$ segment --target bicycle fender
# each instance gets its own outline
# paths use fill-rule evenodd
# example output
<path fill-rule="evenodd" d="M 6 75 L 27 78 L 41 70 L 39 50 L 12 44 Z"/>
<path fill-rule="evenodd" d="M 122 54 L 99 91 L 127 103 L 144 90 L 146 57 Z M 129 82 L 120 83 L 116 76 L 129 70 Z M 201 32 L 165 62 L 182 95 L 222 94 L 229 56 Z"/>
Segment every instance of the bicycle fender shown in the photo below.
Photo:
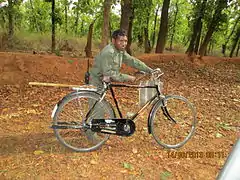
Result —
<path fill-rule="evenodd" d="M 148 133 L 151 134 L 152 132 L 151 126 L 151 122 L 154 117 L 153 118 L 153 114 L 156 108 L 159 104 L 160 103 L 162 103 L 161 100 L 157 100 L 153 106 L 152 107 L 150 112 L 148 116 Z"/>
<path fill-rule="evenodd" d="M 62 102 L 63 101 L 69 97 L 70 96 L 78 94 L 85 93 L 90 91 L 90 92 L 100 96 L 100 95 L 97 91 L 93 90 L 91 90 L 84 88 L 83 90 L 79 91 L 75 91 L 70 93 L 65 96 L 59 101 L 58 102 L 54 107 L 53 112 L 52 110 L 51 118 L 53 119 L 57 110 L 59 106 Z"/>

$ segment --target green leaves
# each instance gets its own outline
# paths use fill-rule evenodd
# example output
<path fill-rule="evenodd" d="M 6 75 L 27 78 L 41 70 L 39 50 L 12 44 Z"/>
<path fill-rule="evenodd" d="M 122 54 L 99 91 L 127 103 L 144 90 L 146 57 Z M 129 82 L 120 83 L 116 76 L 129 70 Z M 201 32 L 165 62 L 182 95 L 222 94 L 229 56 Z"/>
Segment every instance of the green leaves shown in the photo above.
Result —
<path fill-rule="evenodd" d="M 133 168 L 133 166 L 129 163 L 125 162 L 124 161 L 123 166 L 125 169 L 129 169 L 132 170 Z"/>
<path fill-rule="evenodd" d="M 171 173 L 167 171 L 165 171 L 161 173 L 160 176 L 160 180 L 167 180 L 170 176 L 171 178 Z"/>

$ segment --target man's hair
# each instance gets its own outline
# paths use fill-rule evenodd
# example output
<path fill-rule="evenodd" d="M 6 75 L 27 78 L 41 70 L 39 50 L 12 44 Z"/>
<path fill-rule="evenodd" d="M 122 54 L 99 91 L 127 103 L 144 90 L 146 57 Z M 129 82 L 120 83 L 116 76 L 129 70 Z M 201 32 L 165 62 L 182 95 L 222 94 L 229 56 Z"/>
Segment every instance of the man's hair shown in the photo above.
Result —
<path fill-rule="evenodd" d="M 126 31 L 122 29 L 117 29 L 119 30 L 115 30 L 112 34 L 112 38 L 114 39 L 117 39 L 119 35 L 120 36 L 127 36 Z"/>

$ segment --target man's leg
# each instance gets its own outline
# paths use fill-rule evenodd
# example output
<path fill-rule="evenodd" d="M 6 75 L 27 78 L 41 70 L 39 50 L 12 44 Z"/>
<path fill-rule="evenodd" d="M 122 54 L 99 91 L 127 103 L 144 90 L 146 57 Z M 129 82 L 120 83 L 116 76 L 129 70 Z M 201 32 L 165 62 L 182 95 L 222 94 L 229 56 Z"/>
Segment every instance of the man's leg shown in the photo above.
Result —
<path fill-rule="evenodd" d="M 104 109 L 102 109 L 100 104 L 98 103 L 97 103 L 94 108 L 91 114 L 90 113 L 90 118 L 87 120 L 88 124 L 90 120 L 93 119 L 104 119 Z M 97 135 L 96 132 L 94 132 L 89 129 L 89 130 L 86 131 L 86 135 L 88 139 L 89 140 L 93 143 L 95 144 L 99 142 L 100 140 Z M 103 88 L 102 83 L 94 79 L 91 79 L 90 82 L 90 84 L 96 86 L 98 90 L 99 93 L 102 89 Z M 90 99 L 88 101 L 89 106 L 89 110 L 93 107 L 96 102 L 96 100 Z"/>

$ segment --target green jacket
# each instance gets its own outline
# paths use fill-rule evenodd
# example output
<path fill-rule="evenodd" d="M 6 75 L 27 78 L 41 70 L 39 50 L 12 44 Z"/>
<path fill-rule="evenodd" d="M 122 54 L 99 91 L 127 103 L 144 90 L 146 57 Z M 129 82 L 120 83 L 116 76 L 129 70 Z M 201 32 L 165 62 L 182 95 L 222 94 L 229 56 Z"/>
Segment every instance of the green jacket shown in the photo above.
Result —
<path fill-rule="evenodd" d="M 90 70 L 90 81 L 91 83 L 91 79 L 96 82 L 101 82 L 103 76 L 109 76 L 115 81 L 123 82 L 129 80 L 129 75 L 120 73 L 120 69 L 123 63 L 144 72 L 150 73 L 152 69 L 146 65 L 146 64 L 135 58 L 131 56 L 125 51 L 121 51 L 117 50 L 113 44 L 109 44 L 96 56 L 92 67 Z"/>

